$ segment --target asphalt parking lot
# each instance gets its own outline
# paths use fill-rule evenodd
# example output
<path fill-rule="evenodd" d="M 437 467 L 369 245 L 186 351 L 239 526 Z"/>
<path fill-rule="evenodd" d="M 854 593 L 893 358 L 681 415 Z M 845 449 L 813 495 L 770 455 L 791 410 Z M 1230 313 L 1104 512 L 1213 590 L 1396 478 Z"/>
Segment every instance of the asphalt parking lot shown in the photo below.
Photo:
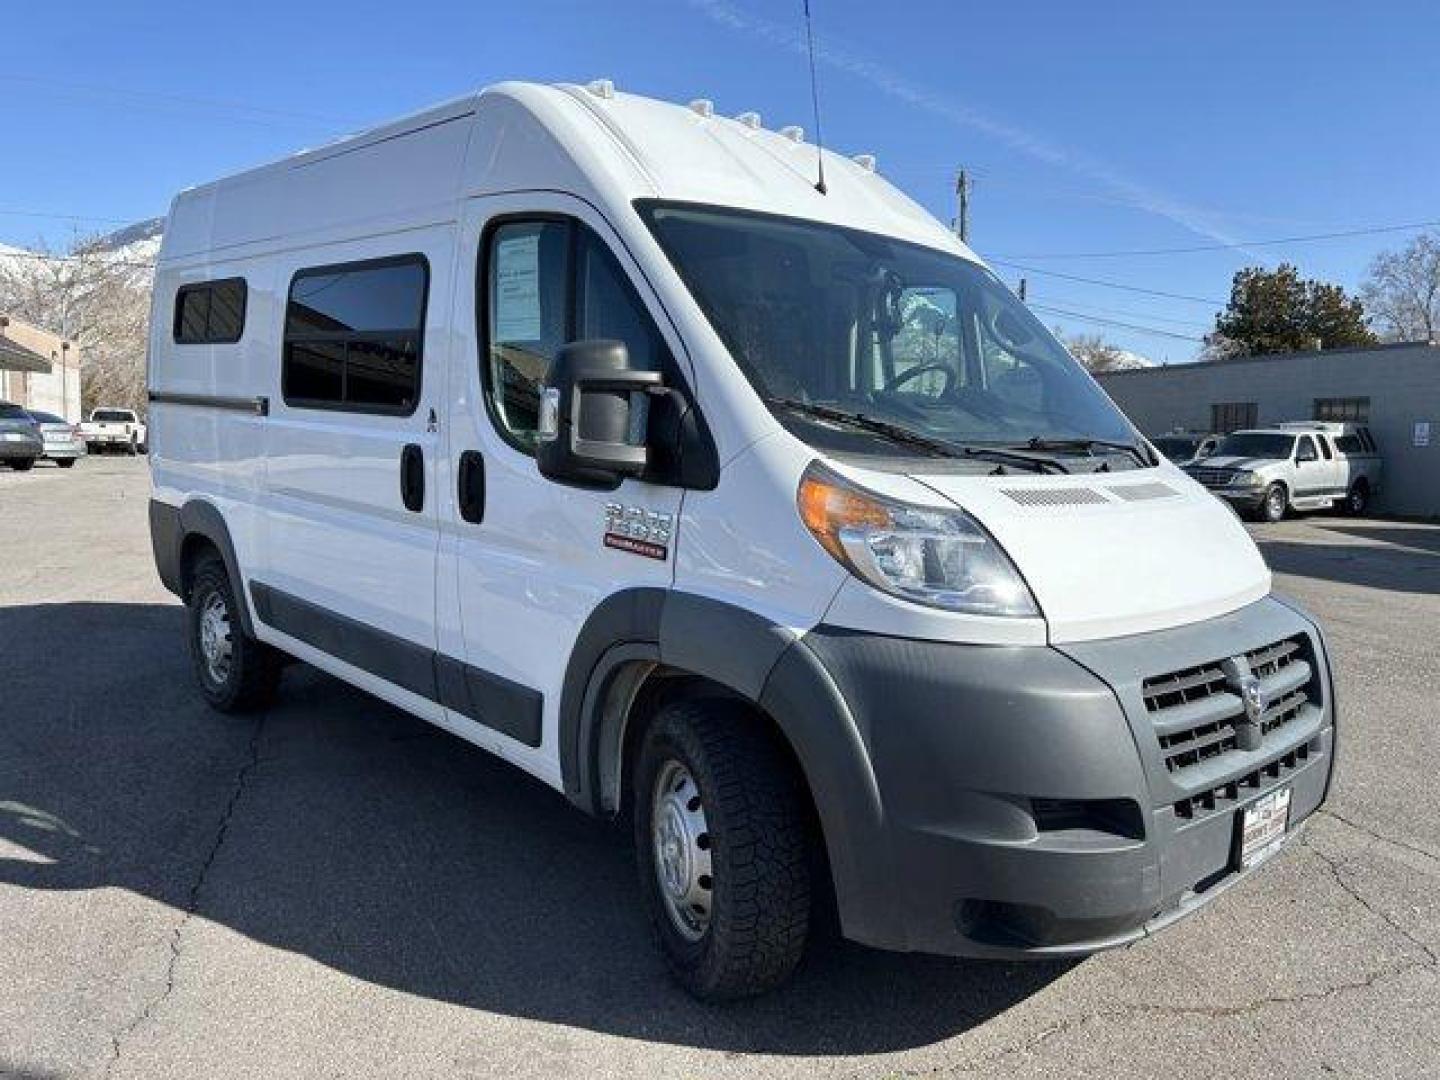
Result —
<path fill-rule="evenodd" d="M 304 666 L 289 670 L 280 706 L 260 718 L 217 718 L 190 687 L 177 602 L 159 586 L 150 560 L 144 460 L 93 457 L 73 469 L 0 474 L 0 1077 L 456 1076 L 830 1077 L 1033 1076 L 1437 1076 L 1440 1062 L 1440 527 L 1317 517 L 1255 529 L 1284 589 L 1322 616 L 1336 657 L 1345 723 L 1339 780 L 1326 810 L 1265 872 L 1152 941 L 1076 964 L 1002 965 L 888 955 L 836 943 L 819 951 L 783 993 L 725 1009 L 697 1005 L 669 984 L 649 939 L 624 835 L 574 813 L 559 795 L 480 752 Z"/>

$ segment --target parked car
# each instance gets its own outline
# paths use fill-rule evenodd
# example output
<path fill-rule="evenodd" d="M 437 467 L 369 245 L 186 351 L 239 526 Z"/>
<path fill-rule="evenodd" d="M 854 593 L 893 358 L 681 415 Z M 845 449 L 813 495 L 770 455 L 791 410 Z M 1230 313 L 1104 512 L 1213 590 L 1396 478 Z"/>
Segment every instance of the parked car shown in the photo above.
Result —
<path fill-rule="evenodd" d="M 818 911 L 835 909 L 844 934 L 875 947 L 997 958 L 1074 956 L 1141 940 L 1229 890 L 1266 861 L 1324 801 L 1337 723 L 1325 644 L 1313 619 L 1277 596 L 1258 548 L 1233 515 L 1152 450 L 1049 331 L 963 243 L 875 172 L 872 159 L 823 154 L 826 189 L 813 181 L 819 149 L 745 119 L 618 93 L 604 80 L 585 87 L 511 83 L 175 197 L 157 261 L 149 344 L 153 550 L 161 579 L 187 605 L 186 635 L 198 691 L 218 711 L 260 707 L 277 692 L 285 654 L 311 663 L 516 764 L 591 814 L 630 819 L 644 897 L 670 970 L 697 996 L 728 999 L 774 987 L 795 969 Z"/>
<path fill-rule="evenodd" d="M 43 453 L 44 447 L 40 429 L 27 411 L 12 403 L 0 401 L 0 460 L 17 472 L 29 470 Z"/>
<path fill-rule="evenodd" d="M 39 428 L 43 439 L 43 457 L 56 463 L 59 467 L 70 468 L 87 453 L 85 439 L 80 426 L 53 414 L 32 410 L 28 412 Z"/>
<path fill-rule="evenodd" d="M 1155 437 L 1150 440 L 1153 446 L 1171 462 L 1182 467 L 1211 456 L 1219 442 L 1220 437 L 1215 434 L 1175 432 Z"/>
<path fill-rule="evenodd" d="M 142 423 L 134 410 L 104 407 L 93 410 L 89 420 L 80 426 L 89 451 L 102 452 L 117 450 L 133 455 L 145 452 L 148 446 L 148 434 L 146 425 Z"/>
<path fill-rule="evenodd" d="M 1224 437 L 1212 456 L 1186 468 L 1190 475 L 1242 513 L 1270 522 L 1280 521 L 1291 510 L 1327 509 L 1338 506 L 1353 515 L 1363 515 L 1380 489 L 1381 459 L 1368 427 L 1351 423 L 1304 421 L 1280 423 L 1269 428 L 1238 431 Z"/>

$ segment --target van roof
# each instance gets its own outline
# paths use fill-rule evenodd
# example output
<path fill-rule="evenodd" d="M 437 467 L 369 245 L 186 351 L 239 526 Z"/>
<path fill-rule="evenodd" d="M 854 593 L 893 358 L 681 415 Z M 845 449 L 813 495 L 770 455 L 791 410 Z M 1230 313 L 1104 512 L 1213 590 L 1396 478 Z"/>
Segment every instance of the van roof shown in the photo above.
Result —
<path fill-rule="evenodd" d="M 375 231 L 452 218 L 457 200 L 491 193 L 546 189 L 567 191 L 611 210 L 640 198 L 711 204 L 818 220 L 886 234 L 974 259 L 973 253 L 927 212 L 875 172 L 871 163 L 824 151 L 826 195 L 816 191 L 817 148 L 796 128 L 769 131 L 754 113 L 725 118 L 702 100 L 683 105 L 616 91 L 605 81 L 584 86 L 507 82 L 284 159 L 182 192 L 174 201 L 162 248 L 162 262 L 231 247 L 364 223 Z"/>

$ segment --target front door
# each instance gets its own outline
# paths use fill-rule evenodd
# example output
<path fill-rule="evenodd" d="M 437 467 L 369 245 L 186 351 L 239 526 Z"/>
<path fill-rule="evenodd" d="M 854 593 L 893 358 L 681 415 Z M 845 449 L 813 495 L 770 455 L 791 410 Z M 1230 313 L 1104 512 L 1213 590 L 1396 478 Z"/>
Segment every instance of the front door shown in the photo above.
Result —
<path fill-rule="evenodd" d="M 444 392 L 453 228 L 444 226 L 288 255 L 275 284 L 281 305 L 275 327 L 279 372 L 266 425 L 267 459 L 263 545 L 265 556 L 250 583 L 254 609 L 266 626 L 324 656 L 294 650 L 320 664 L 337 659 L 353 682 L 424 715 L 439 716 L 434 680 L 436 555 L 438 544 L 437 453 L 439 442 L 437 416 Z"/>
<path fill-rule="evenodd" d="M 558 787 L 561 781 L 557 736 L 560 692 L 571 651 L 583 624 L 599 603 L 626 588 L 670 586 L 674 567 L 673 538 L 642 554 L 606 545 L 607 521 L 628 512 L 660 528 L 679 519 L 681 490 L 630 479 L 606 492 L 543 479 L 533 457 L 540 383 L 560 347 L 570 341 L 603 338 L 623 340 L 636 366 L 674 372 L 680 344 L 617 236 L 590 205 L 556 193 L 532 193 L 472 199 L 463 218 L 461 266 L 474 266 L 475 288 L 457 288 L 455 323 L 460 346 L 450 383 L 448 467 L 454 480 L 441 549 L 441 612 L 454 611 L 453 625 L 442 614 L 441 665 L 452 726 Z"/>

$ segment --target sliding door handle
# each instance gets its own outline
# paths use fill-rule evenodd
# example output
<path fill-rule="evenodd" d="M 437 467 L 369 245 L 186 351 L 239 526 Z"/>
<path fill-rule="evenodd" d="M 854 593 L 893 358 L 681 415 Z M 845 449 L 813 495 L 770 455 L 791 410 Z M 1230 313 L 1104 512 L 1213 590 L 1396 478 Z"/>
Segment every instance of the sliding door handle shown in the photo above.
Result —
<path fill-rule="evenodd" d="M 423 511 L 425 496 L 425 467 L 423 449 L 417 444 L 408 444 L 403 449 L 400 462 L 400 487 L 403 504 L 407 510 L 417 513 Z"/>
<path fill-rule="evenodd" d="M 484 459 L 478 451 L 468 450 L 461 453 L 459 462 L 457 488 L 457 499 L 459 514 L 464 521 L 476 524 L 483 522 L 486 496 Z"/>

